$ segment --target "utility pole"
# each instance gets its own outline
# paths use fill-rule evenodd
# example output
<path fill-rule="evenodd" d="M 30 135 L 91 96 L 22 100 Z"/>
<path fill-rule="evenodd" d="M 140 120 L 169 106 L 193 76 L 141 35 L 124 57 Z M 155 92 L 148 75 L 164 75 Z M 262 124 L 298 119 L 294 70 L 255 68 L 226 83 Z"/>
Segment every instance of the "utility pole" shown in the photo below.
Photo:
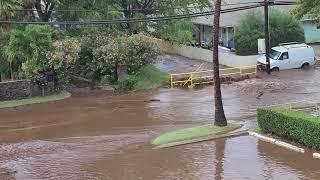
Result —
<path fill-rule="evenodd" d="M 270 68 L 270 47 L 269 30 L 269 0 L 264 0 L 264 5 L 265 21 L 265 46 L 266 50 L 265 48 L 266 58 L 266 70 L 269 75 L 271 71 Z"/>

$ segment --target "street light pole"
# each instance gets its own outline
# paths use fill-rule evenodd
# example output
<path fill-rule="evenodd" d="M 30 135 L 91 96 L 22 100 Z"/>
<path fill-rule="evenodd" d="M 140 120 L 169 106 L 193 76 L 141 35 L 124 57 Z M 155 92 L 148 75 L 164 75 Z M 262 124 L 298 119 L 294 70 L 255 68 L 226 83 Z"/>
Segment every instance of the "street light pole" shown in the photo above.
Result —
<path fill-rule="evenodd" d="M 266 58 L 266 70 L 269 75 L 271 71 L 270 68 L 270 47 L 269 30 L 269 0 L 264 0 L 264 5 L 265 21 L 265 46 L 266 50 L 265 48 Z"/>

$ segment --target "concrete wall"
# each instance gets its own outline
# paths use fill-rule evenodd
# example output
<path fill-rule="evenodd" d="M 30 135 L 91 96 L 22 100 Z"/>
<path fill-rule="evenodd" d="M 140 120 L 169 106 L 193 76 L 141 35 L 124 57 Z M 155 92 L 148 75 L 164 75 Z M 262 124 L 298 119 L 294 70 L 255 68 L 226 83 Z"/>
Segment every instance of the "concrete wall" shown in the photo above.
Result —
<path fill-rule="evenodd" d="M 212 62 L 213 58 L 213 52 L 210 50 L 195 47 L 180 45 L 170 43 L 165 41 L 159 40 L 158 41 L 158 46 L 164 53 L 175 54 L 190 58 L 191 59 L 204 60 L 202 61 Z M 220 58 L 219 61 L 221 65 L 223 65 L 231 67 L 244 66 L 248 66 L 255 65 L 257 61 L 258 56 L 240 56 L 236 55 L 233 53 L 222 53 L 222 52 L 218 54 Z"/>
<path fill-rule="evenodd" d="M 42 94 L 42 89 L 36 84 L 29 80 L 20 80 L 18 81 L 14 81 L 0 82 L 0 101 L 2 101 L 20 99 L 28 98 L 36 96 L 41 96 Z M 49 83 L 48 87 L 45 88 L 44 91 L 46 95 L 53 94 L 54 92 L 54 87 L 53 83 Z"/>

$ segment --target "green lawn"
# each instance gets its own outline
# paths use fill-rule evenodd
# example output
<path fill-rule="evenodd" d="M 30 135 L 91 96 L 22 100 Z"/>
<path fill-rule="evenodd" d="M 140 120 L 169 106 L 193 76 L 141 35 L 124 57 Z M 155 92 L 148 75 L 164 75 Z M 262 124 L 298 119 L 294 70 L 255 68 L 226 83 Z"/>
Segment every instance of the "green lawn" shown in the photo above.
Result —
<path fill-rule="evenodd" d="M 45 102 L 61 100 L 67 98 L 71 96 L 72 95 L 68 92 L 64 91 L 65 92 L 61 92 L 61 93 L 49 96 L 44 96 L 36 97 L 25 99 L 18 100 L 4 101 L 0 102 L 0 109 L 3 108 L 9 108 L 14 107 L 31 104 L 41 103 L 45 103 Z"/>
<path fill-rule="evenodd" d="M 219 135 L 230 132 L 236 129 L 242 127 L 240 126 L 242 125 L 238 124 L 229 123 L 228 126 L 224 127 L 220 127 L 212 125 L 211 124 L 207 125 L 199 126 L 190 128 L 182 129 L 170 132 L 165 133 L 156 138 L 152 143 L 152 144 L 157 146 L 174 143 L 179 144 L 180 144 L 179 141 L 192 142 L 193 142 L 192 139 L 196 139 L 205 137 L 210 136 Z"/>

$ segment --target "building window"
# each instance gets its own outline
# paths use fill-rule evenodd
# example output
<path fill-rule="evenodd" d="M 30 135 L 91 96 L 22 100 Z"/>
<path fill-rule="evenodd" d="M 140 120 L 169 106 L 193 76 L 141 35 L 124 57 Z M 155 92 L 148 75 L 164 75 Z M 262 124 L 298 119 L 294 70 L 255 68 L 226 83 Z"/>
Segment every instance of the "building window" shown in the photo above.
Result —
<path fill-rule="evenodd" d="M 223 30 L 223 33 L 226 33 L 226 28 L 221 29 Z"/>

